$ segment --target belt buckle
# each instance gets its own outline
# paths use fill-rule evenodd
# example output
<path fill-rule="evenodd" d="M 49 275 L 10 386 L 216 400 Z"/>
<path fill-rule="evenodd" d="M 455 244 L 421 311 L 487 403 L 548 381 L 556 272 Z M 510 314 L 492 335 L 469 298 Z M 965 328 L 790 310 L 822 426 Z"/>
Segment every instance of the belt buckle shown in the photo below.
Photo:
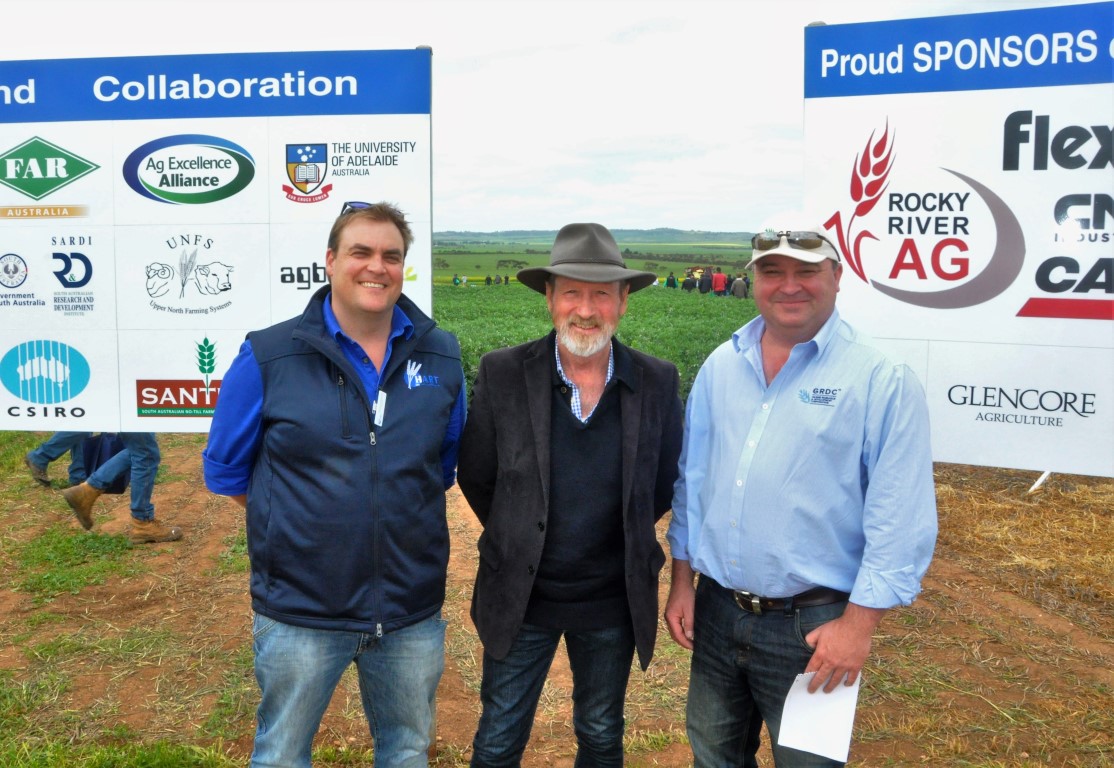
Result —
<path fill-rule="evenodd" d="M 760 596 L 744 591 L 736 591 L 734 595 L 736 603 L 744 610 L 748 610 L 756 615 L 762 615 L 762 611 L 760 603 Z M 742 600 L 748 600 L 749 602 L 746 606 Z"/>

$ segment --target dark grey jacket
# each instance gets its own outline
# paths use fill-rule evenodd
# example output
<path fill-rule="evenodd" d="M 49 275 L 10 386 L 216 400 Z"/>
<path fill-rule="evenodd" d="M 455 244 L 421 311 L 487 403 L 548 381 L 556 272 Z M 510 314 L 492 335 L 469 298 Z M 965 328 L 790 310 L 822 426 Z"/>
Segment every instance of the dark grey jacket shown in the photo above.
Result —
<path fill-rule="evenodd" d="M 554 333 L 539 340 L 489 353 L 482 358 L 461 443 L 458 466 L 458 484 L 485 529 L 478 542 L 480 561 L 472 602 L 472 616 L 486 651 L 497 659 L 505 658 L 522 624 L 542 553 L 549 509 L 550 445 Z M 624 560 L 627 597 L 640 662 L 644 670 L 652 658 L 658 619 L 658 575 L 666 559 L 655 534 L 655 524 L 670 507 L 682 437 L 682 411 L 677 370 L 673 364 L 633 350 L 615 341 L 615 369 L 624 373 L 619 384 L 622 421 L 622 503 L 625 537 Z"/>

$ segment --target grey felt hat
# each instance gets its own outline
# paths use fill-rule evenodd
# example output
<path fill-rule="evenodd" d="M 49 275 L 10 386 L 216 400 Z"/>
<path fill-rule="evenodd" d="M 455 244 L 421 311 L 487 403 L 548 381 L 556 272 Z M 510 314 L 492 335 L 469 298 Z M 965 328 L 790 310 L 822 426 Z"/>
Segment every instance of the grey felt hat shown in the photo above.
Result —
<path fill-rule="evenodd" d="M 584 282 L 600 282 L 627 281 L 631 293 L 655 283 L 657 278 L 654 273 L 633 270 L 626 267 L 617 244 L 610 232 L 604 226 L 594 223 L 575 223 L 564 226 L 558 233 L 552 248 L 549 266 L 524 268 L 517 273 L 518 281 L 536 291 L 544 294 L 547 280 L 550 275 L 560 276 Z"/>

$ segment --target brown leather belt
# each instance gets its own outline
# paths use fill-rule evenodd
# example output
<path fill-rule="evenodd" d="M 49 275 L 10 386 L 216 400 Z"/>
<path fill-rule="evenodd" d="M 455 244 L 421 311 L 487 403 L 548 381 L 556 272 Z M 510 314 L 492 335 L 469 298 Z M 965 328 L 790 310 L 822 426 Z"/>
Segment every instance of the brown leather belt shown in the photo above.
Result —
<path fill-rule="evenodd" d="M 791 597 L 783 598 L 769 598 L 756 595 L 746 591 L 730 590 L 733 594 L 736 604 L 742 609 L 756 615 L 761 615 L 767 612 L 789 612 L 795 609 L 822 606 L 849 600 L 849 594 L 825 587 L 818 587 Z"/>

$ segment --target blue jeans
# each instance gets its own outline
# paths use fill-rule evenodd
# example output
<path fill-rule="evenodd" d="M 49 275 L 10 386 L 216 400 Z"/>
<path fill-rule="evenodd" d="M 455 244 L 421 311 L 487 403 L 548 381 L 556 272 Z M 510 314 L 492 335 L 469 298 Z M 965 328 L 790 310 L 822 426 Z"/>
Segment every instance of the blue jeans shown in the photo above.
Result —
<path fill-rule="evenodd" d="M 71 461 L 68 471 L 68 476 L 70 484 L 78 484 L 87 480 L 81 446 L 85 438 L 92 436 L 92 432 L 55 432 L 51 437 L 27 454 L 28 459 L 33 465 L 45 470 L 49 464 L 58 459 L 68 451 L 71 456 Z"/>
<path fill-rule="evenodd" d="M 254 768 L 310 768 L 312 742 L 335 689 L 349 664 L 356 662 L 362 702 L 374 743 L 376 768 L 410 768 L 427 765 L 435 693 L 443 670 L 445 625 L 439 614 L 415 624 L 377 637 L 368 633 L 296 627 L 256 614 L 253 622 L 255 673 L 262 695 L 257 714 L 257 728 L 250 766 Z"/>
<path fill-rule="evenodd" d="M 633 632 L 629 624 L 620 628 L 575 632 L 565 632 L 528 625 L 522 626 L 505 660 L 498 660 L 484 653 L 481 689 L 482 713 L 474 740 L 471 764 L 474 768 L 497 768 L 519 765 L 528 742 L 539 698 L 562 634 L 565 639 L 573 680 L 573 724 L 578 746 L 575 767 L 623 766 L 624 701 L 634 650 Z"/>
<path fill-rule="evenodd" d="M 103 491 L 130 467 L 131 514 L 134 519 L 142 521 L 154 519 L 154 506 L 151 500 L 156 476 L 161 459 L 157 438 L 154 433 L 134 433 L 122 432 L 118 433 L 126 448 L 101 466 L 86 481 L 93 487 Z"/>
<path fill-rule="evenodd" d="M 686 716 L 687 730 L 693 752 L 695 768 L 719 768 L 737 765 L 754 766 L 761 720 L 765 721 L 773 742 L 772 749 L 777 768 L 813 768 L 844 765 L 828 758 L 777 745 L 784 700 L 797 675 L 803 673 L 813 653 L 803 638 L 816 627 L 842 616 L 846 602 L 782 612 L 767 612 L 759 616 L 738 607 L 731 592 L 703 575 L 697 585 L 693 650 Z"/>

